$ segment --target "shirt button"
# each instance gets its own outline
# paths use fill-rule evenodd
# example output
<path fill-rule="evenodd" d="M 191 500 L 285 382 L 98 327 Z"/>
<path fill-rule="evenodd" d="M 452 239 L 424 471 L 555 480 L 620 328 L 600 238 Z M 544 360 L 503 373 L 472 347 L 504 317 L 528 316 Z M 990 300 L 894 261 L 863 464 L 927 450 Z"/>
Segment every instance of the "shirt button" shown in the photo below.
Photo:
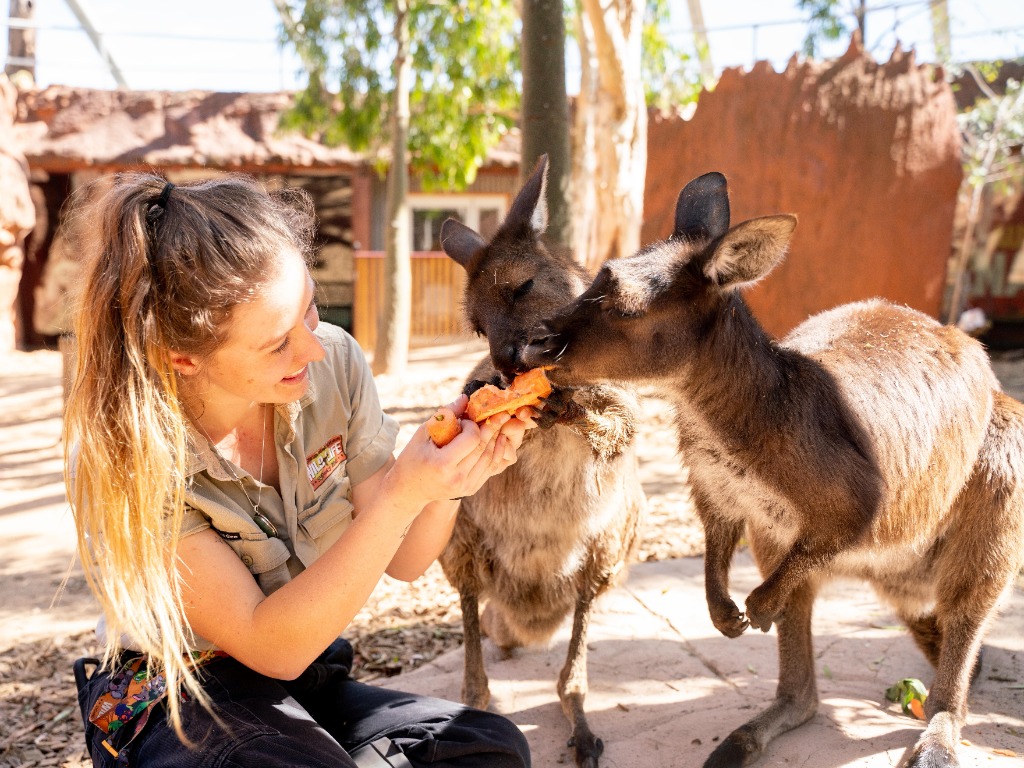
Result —
<path fill-rule="evenodd" d="M 253 564 L 253 560 L 252 556 L 246 554 L 241 557 L 243 564 L 250 568 Z"/>

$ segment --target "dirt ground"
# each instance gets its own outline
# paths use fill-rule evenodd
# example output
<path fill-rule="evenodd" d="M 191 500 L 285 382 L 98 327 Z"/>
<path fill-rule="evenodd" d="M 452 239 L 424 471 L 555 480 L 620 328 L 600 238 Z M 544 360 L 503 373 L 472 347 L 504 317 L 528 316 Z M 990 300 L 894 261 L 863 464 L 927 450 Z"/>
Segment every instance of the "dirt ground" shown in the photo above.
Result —
<path fill-rule="evenodd" d="M 63 490 L 60 433 L 61 395 L 61 357 L 54 351 L 0 355 L 0 630 L 0 766 L 61 766 L 79 768 L 86 765 L 70 667 L 75 657 L 97 653 L 93 630 L 97 608 L 73 559 L 74 531 Z M 419 666 L 461 643 L 461 617 L 457 597 L 435 564 L 422 579 L 410 585 L 385 578 L 347 633 L 357 649 L 357 676 L 369 679 L 395 675 Z M 667 403 L 644 391 L 640 440 L 641 473 L 651 506 L 639 557 L 645 561 L 702 555 L 703 537 L 689 501 L 684 472 L 679 467 Z M 401 378 L 379 377 L 378 384 L 383 405 L 402 425 L 400 445 L 437 405 L 452 399 L 484 348 L 478 341 L 432 347 L 414 352 L 409 373 Z M 1024 396 L 1024 352 L 1001 354 L 994 362 L 1005 388 L 1017 397 Z"/>

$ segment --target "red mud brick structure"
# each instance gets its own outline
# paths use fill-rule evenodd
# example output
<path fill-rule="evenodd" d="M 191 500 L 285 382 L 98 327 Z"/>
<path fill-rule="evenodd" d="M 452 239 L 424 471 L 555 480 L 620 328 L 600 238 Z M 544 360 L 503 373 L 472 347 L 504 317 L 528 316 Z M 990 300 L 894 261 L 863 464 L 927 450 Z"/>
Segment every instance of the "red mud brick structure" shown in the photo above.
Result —
<path fill-rule="evenodd" d="M 734 222 L 784 211 L 800 217 L 788 257 L 767 281 L 747 291 L 751 306 L 770 332 L 783 334 L 811 314 L 844 302 L 880 295 L 938 317 L 951 247 L 957 190 L 962 178 L 954 96 L 940 69 L 916 65 L 913 54 L 896 49 L 888 63 L 878 64 L 865 53 L 855 38 L 845 56 L 833 62 L 791 62 L 781 74 L 762 61 L 750 71 L 726 69 L 714 91 L 703 93 L 692 119 L 652 117 L 649 129 L 649 158 L 642 239 L 645 243 L 666 237 L 672 230 L 675 200 L 684 183 L 710 170 L 722 171 L 729 179 Z"/>

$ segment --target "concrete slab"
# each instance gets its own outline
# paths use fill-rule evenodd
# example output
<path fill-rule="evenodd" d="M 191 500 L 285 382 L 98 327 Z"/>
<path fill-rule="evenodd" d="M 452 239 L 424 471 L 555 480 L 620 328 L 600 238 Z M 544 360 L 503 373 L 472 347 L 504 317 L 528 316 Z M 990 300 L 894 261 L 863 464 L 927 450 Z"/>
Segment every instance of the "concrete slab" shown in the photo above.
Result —
<path fill-rule="evenodd" d="M 600 600 L 590 626 L 588 714 L 592 730 L 605 741 L 604 768 L 647 768 L 658 765 L 686 768 L 701 766 L 718 741 L 770 703 L 777 682 L 776 633 L 749 632 L 732 641 L 720 635 L 709 620 L 704 599 L 702 559 L 693 558 L 637 564 L 624 584 Z M 900 678 L 915 677 L 930 685 L 931 669 L 898 621 L 876 601 L 870 588 L 858 583 L 837 583 L 818 600 L 814 627 L 821 708 L 810 722 L 776 740 L 758 766 L 895 766 L 924 727 L 884 699 L 885 689 Z M 986 641 L 983 672 L 970 697 L 971 713 L 959 752 L 963 766 L 1024 767 L 1024 589 L 1017 585 Z M 554 684 L 564 659 L 569 633 L 567 623 L 547 648 L 520 650 L 513 659 L 501 661 L 495 647 L 485 640 L 485 657 L 492 690 L 492 708 L 516 722 L 529 738 L 536 767 L 574 764 L 566 742 L 569 729 L 558 702 Z M 460 648 L 413 672 L 383 683 L 389 687 L 456 700 L 460 697 L 463 656 Z M 733 570 L 733 594 L 741 598 L 761 581 L 749 557 L 741 553 Z"/>

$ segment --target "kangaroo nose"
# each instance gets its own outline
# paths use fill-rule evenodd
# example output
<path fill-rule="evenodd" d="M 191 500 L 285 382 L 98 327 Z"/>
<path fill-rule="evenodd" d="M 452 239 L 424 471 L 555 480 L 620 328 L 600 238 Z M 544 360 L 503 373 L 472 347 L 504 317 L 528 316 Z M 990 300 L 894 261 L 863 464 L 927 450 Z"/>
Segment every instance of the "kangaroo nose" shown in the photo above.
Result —
<path fill-rule="evenodd" d="M 492 351 L 492 360 L 495 366 L 507 375 L 513 375 L 523 370 L 520 358 L 520 347 L 515 343 L 507 343 Z"/>

